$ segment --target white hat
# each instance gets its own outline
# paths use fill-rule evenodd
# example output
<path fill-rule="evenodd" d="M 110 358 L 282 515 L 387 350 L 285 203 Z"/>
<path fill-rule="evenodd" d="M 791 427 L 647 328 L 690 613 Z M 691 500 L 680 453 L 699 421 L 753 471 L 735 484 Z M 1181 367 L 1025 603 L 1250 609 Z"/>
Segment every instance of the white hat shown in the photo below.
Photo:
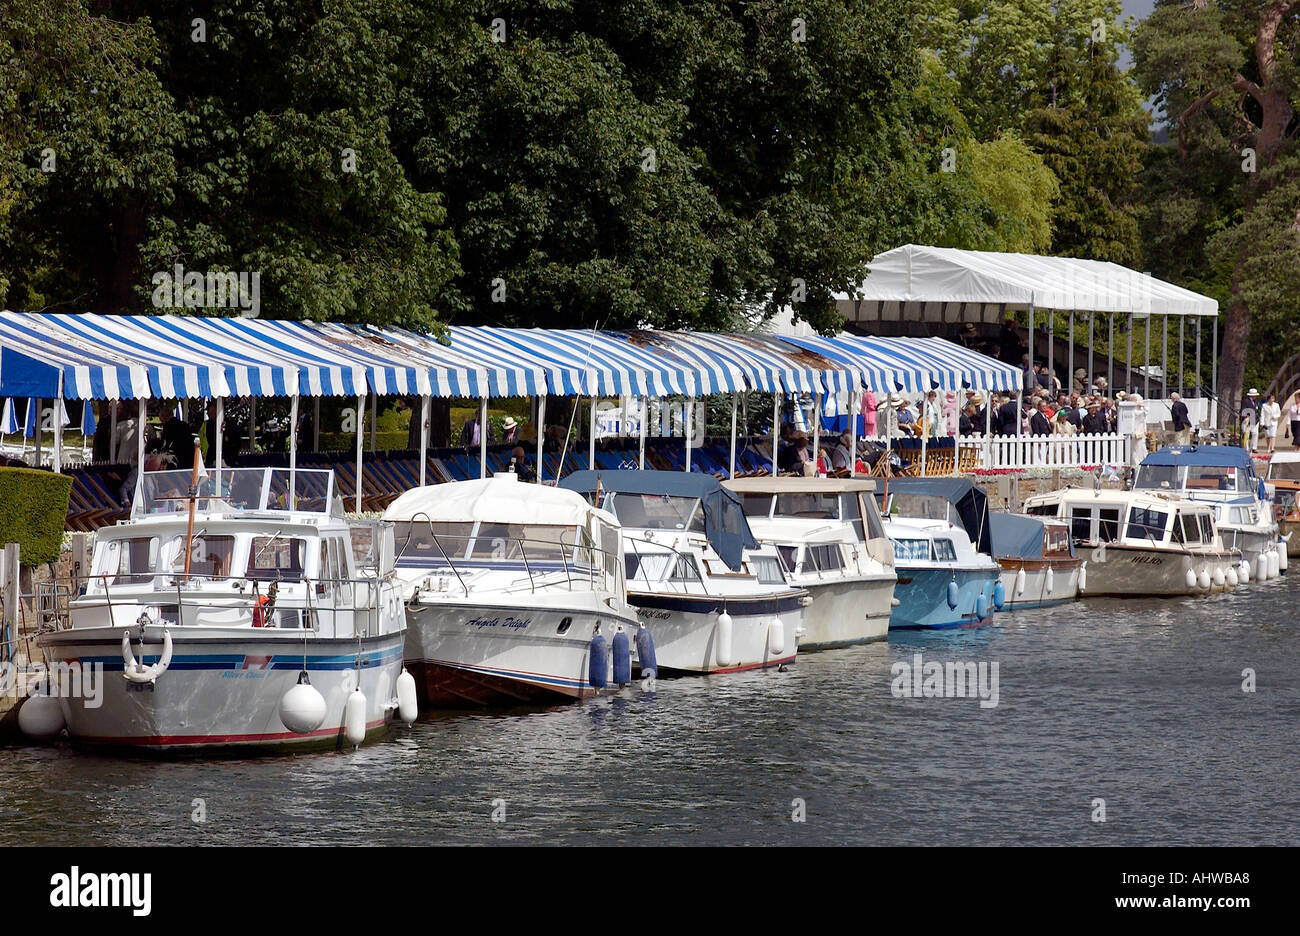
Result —
<path fill-rule="evenodd" d="M 517 424 L 516 420 L 511 416 L 506 416 L 502 424 L 504 430 L 508 431 L 515 428 Z"/>
<path fill-rule="evenodd" d="M 1257 389 L 1252 387 L 1248 392 L 1247 396 L 1254 397 L 1259 395 Z"/>
<path fill-rule="evenodd" d="M 907 401 L 901 394 L 895 393 L 891 393 L 888 398 L 888 403 L 896 407 L 902 406 L 906 405 Z"/>

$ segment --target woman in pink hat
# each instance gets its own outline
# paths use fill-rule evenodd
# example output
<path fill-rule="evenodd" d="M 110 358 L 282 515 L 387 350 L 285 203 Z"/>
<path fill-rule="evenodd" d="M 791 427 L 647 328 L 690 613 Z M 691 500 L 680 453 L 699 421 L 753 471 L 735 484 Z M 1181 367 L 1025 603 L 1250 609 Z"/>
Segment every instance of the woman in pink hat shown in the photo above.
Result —
<path fill-rule="evenodd" d="M 863 435 L 868 438 L 875 438 L 877 431 L 877 414 L 878 402 L 876 397 L 870 389 L 866 389 L 863 395 L 861 406 L 861 414 L 863 422 Z"/>
<path fill-rule="evenodd" d="M 947 391 L 944 396 L 943 406 L 944 428 L 944 435 L 951 437 L 957 434 L 959 419 L 959 411 L 957 401 L 957 394 L 953 391 Z"/>

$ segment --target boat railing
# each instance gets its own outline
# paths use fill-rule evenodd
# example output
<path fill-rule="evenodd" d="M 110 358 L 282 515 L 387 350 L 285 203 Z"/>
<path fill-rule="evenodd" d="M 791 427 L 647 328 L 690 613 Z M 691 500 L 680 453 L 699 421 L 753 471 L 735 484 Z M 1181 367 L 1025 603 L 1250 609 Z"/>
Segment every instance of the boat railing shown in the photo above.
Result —
<path fill-rule="evenodd" d="M 149 589 L 148 605 L 161 608 L 175 608 L 176 625 L 185 627 L 186 611 L 193 617 L 200 609 L 246 610 L 256 626 L 275 629 L 274 614 L 281 611 L 301 611 L 298 625 L 280 628 L 317 631 L 322 636 L 375 636 L 381 633 L 385 586 L 393 589 L 395 576 L 391 572 L 381 577 L 313 578 L 302 576 L 291 580 L 280 578 L 248 578 L 195 573 L 176 576 L 164 591 L 150 582 L 112 582 L 119 574 L 94 574 L 83 576 L 87 583 L 98 580 L 100 588 L 86 591 L 84 597 L 105 602 L 110 621 L 114 620 L 114 598 L 137 605 L 142 604 L 140 590 Z M 209 584 L 229 584 L 234 594 L 226 596 L 209 589 L 196 590 L 205 578 Z M 339 634 L 339 614 L 351 614 L 353 624 L 352 632 Z M 65 601 L 55 629 L 67 629 L 72 626 Z M 280 587 L 304 585 L 301 593 L 285 595 Z M 333 603 L 325 604 L 313 600 L 332 591 Z M 348 588 L 353 589 L 347 607 L 338 604 Z M 168 573 L 150 573 L 151 580 Z M 247 596 L 247 603 L 238 600 Z M 323 627 L 327 618 L 330 626 Z"/>

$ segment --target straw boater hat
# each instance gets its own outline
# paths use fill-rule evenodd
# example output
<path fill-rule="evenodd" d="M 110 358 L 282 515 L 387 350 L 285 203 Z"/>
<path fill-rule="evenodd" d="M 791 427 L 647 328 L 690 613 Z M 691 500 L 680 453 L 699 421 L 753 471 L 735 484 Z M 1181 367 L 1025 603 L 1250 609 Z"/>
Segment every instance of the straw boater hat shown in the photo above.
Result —
<path fill-rule="evenodd" d="M 512 429 L 516 428 L 517 424 L 516 420 L 510 416 L 506 416 L 502 424 L 504 430 L 508 431 Z"/>
<path fill-rule="evenodd" d="M 972 397 L 971 401 L 974 405 L 979 406 L 984 405 L 984 398 L 981 393 L 975 392 Z"/>
<path fill-rule="evenodd" d="M 1084 379 L 1086 376 L 1086 371 L 1082 368 L 1077 368 L 1074 373 L 1074 377 L 1080 379 Z"/>
<path fill-rule="evenodd" d="M 1248 392 L 1248 397 L 1258 397 L 1259 393 L 1256 388 L 1252 388 Z"/>
<path fill-rule="evenodd" d="M 895 393 L 891 393 L 888 398 L 888 403 L 895 407 L 900 407 L 906 405 L 907 401 L 901 394 Z"/>

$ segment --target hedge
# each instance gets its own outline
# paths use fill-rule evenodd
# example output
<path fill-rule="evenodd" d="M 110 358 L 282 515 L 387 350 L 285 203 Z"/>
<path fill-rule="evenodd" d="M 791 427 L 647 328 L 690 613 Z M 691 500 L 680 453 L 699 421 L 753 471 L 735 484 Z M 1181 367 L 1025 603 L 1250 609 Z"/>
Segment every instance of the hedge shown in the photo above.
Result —
<path fill-rule="evenodd" d="M 0 467 L 0 544 L 19 543 L 22 565 L 29 566 L 56 561 L 60 554 L 72 483 L 71 476 L 48 471 L 24 468 Z"/>

